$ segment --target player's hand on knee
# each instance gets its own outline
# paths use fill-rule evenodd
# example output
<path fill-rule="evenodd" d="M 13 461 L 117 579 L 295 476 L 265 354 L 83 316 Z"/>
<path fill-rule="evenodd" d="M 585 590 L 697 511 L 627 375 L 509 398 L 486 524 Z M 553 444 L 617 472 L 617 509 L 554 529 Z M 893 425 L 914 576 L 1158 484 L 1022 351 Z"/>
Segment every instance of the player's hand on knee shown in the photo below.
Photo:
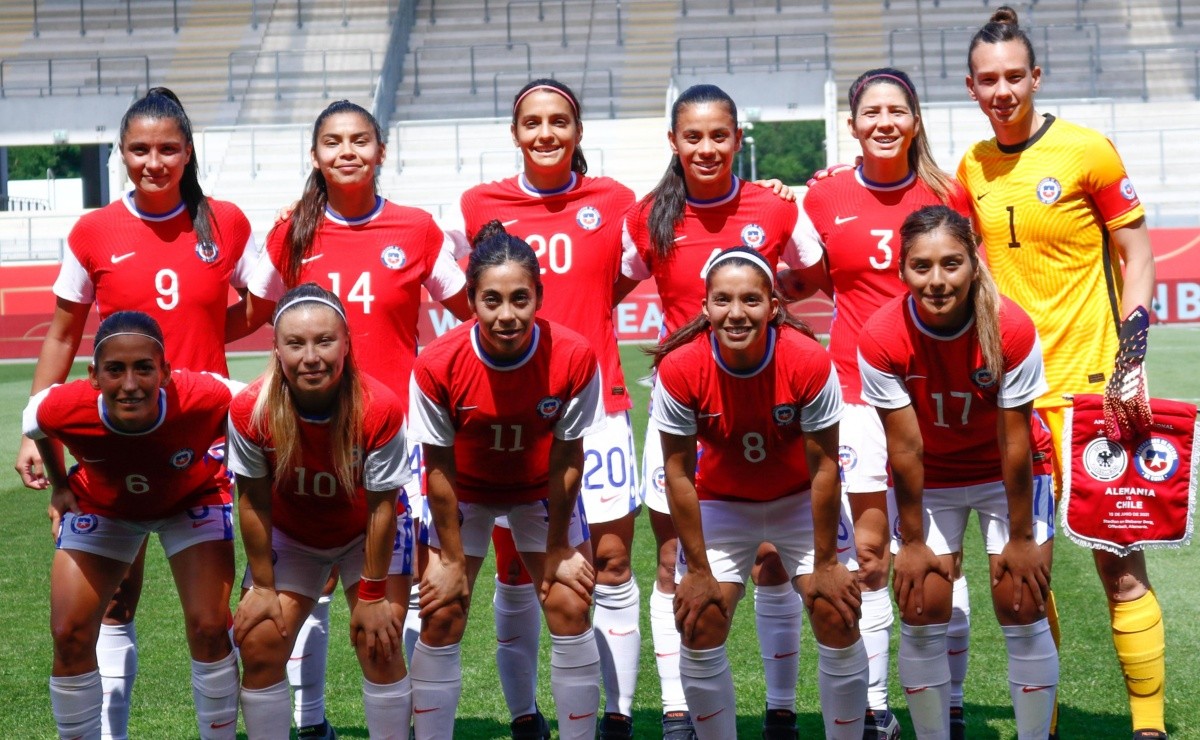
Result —
<path fill-rule="evenodd" d="M 273 622 L 281 638 L 287 638 L 287 631 L 283 618 L 282 609 L 277 592 L 272 588 L 255 585 L 248 590 L 239 603 L 234 614 L 234 643 L 240 646 L 252 630 L 261 623 L 268 621 Z"/>
<path fill-rule="evenodd" d="M 686 643 L 692 643 L 696 634 L 696 629 L 706 611 L 715 606 L 727 622 L 730 615 L 722 594 L 719 583 L 711 573 L 698 573 L 690 567 L 676 587 L 673 603 L 676 628 Z"/>
<path fill-rule="evenodd" d="M 812 604 L 818 599 L 824 599 L 836 610 L 846 628 L 854 628 L 861 616 L 861 591 L 855 575 L 839 562 L 817 565 L 810 578 L 806 580 L 805 603 Z"/>
<path fill-rule="evenodd" d="M 454 560 L 446 560 L 439 554 L 432 553 L 421 577 L 419 595 L 419 617 L 426 618 L 438 610 L 459 602 L 465 609 L 470 593 L 467 578 L 465 562 Z"/>
<path fill-rule="evenodd" d="M 357 647 L 365 647 L 370 660 L 389 661 L 400 646 L 400 636 L 403 626 L 396 617 L 389 600 L 384 598 L 367 601 L 359 599 L 356 603 L 352 612 L 350 624 L 351 642 Z"/>
<path fill-rule="evenodd" d="M 1046 564 L 1040 548 L 1032 538 L 1009 539 L 999 555 L 991 559 L 991 578 L 993 590 L 999 586 L 1005 573 L 1011 578 L 1011 597 L 1010 601 L 1014 615 L 1021 611 L 1023 596 L 1027 588 L 1031 594 L 1040 614 L 1045 612 L 1045 604 L 1050 588 L 1050 569 Z"/>
<path fill-rule="evenodd" d="M 897 603 L 902 613 L 907 613 L 911 610 L 918 615 L 924 613 L 924 584 L 927 577 L 934 573 L 950 581 L 951 577 L 950 568 L 923 542 L 902 543 L 893 563 L 893 589 Z"/>
<path fill-rule="evenodd" d="M 551 586 L 555 583 L 559 583 L 569 588 L 590 606 L 592 602 L 592 594 L 595 584 L 595 571 L 592 563 L 574 547 L 547 549 L 543 576 L 539 591 L 543 603 L 548 596 Z"/>

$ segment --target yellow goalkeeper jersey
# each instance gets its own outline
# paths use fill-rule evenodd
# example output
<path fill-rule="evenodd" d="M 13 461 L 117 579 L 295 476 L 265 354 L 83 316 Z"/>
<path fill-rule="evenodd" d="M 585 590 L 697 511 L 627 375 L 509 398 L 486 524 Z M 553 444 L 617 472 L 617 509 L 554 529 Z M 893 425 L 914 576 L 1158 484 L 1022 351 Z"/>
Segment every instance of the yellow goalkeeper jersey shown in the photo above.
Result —
<path fill-rule="evenodd" d="M 1118 250 L 1111 238 L 1111 230 L 1132 224 L 1145 214 L 1114 145 L 1100 133 L 1046 115 L 1044 124 L 1027 142 L 1005 147 L 993 139 L 975 144 L 962 159 L 956 176 L 970 193 L 977 231 L 982 235 L 986 257 L 1000 291 L 1020 304 L 1033 319 L 1040 335 L 1050 391 L 1035 402 L 1039 408 L 1064 406 L 1063 393 L 1103 392 L 1117 349 L 1122 275 Z"/>

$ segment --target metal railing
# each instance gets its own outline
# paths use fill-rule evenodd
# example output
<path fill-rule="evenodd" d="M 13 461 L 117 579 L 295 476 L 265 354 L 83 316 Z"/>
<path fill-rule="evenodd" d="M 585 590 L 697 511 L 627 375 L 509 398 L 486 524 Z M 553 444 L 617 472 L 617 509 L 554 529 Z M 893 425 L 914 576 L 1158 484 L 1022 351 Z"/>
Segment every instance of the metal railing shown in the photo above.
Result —
<path fill-rule="evenodd" d="M 420 47 L 415 50 L 413 55 L 414 77 L 413 96 L 420 97 L 420 62 L 423 52 L 426 56 L 431 52 L 440 52 L 469 49 L 470 78 L 470 94 L 477 94 L 476 68 L 475 59 L 477 50 L 489 48 L 501 48 L 510 49 L 514 46 L 525 47 L 525 65 L 526 71 L 532 71 L 531 48 L 528 43 L 520 42 L 515 42 L 510 45 L 498 43 Z"/>
<path fill-rule="evenodd" d="M 940 78 L 947 79 L 950 68 L 949 56 L 955 56 L 955 70 L 962 69 L 963 52 L 970 37 L 979 28 L 960 26 L 933 29 L 915 27 L 891 29 L 887 35 L 889 66 L 896 66 L 896 37 L 916 37 L 920 50 L 924 52 L 924 39 L 929 35 L 937 33 L 939 70 Z M 1086 30 L 1088 39 L 1094 38 L 1094 44 L 1088 49 L 1094 64 L 1098 60 L 1102 50 L 1101 30 L 1097 23 L 1080 23 L 1076 24 L 1052 24 L 1030 27 L 1027 33 L 1035 43 L 1041 37 L 1040 48 L 1034 48 L 1038 56 L 1037 61 L 1044 72 L 1050 73 L 1052 65 L 1052 49 L 1049 35 L 1053 32 L 1068 31 L 1075 39 L 1079 31 Z M 947 37 L 953 38 L 949 45 Z"/>
<path fill-rule="evenodd" d="M 222 154 L 230 145 L 237 146 L 238 142 L 233 139 L 234 135 L 249 133 L 249 152 L 245 159 L 249 176 L 254 180 L 261 170 L 261 161 L 267 148 L 277 152 L 283 147 L 297 153 L 297 172 L 302 176 L 307 175 L 312 167 L 310 156 L 311 144 L 311 127 L 306 124 L 262 124 L 250 126 L 231 126 L 209 127 L 200 131 L 197 136 L 199 140 L 199 170 L 205 178 L 217 169 L 220 158 L 214 158 L 212 152 L 218 147 L 218 143 L 223 141 Z M 286 143 L 287 138 L 295 142 L 294 149 Z"/>
<path fill-rule="evenodd" d="M 689 8 L 688 0 L 681 0 L 681 15 L 685 17 L 688 16 Z M 735 4 L 734 0 L 728 0 L 728 15 L 735 15 Z M 782 0 L 776 0 L 775 7 L 775 11 L 777 14 L 782 12 Z M 828 0 L 823 0 L 823 9 L 827 11 L 829 8 Z"/>
<path fill-rule="evenodd" d="M 63 57 L 40 59 L 0 59 L 0 98 L 6 97 L 9 92 L 36 90 L 40 96 L 53 95 L 57 86 L 59 93 L 67 91 L 73 94 L 81 94 L 86 88 L 89 92 L 93 87 L 97 94 L 103 94 L 106 85 L 116 94 L 131 88 L 136 91 L 139 85 L 150 86 L 150 62 L 147 56 L 97 56 L 93 57 Z M 35 76 L 44 67 L 45 73 L 44 78 L 39 77 L 34 84 L 13 84 L 6 82 L 6 75 L 12 76 L 14 68 L 33 68 Z M 130 67 L 140 68 L 137 82 L 131 82 Z M 127 63 L 124 70 L 111 71 L 112 64 Z M 105 81 L 105 62 L 110 65 L 110 79 Z M 77 70 L 82 64 L 85 68 L 81 75 L 78 71 L 72 77 L 72 70 Z M 59 75 L 59 82 L 55 82 L 56 69 Z"/>
<path fill-rule="evenodd" d="M 50 203 L 46 199 L 7 195 L 0 192 L 0 211 L 7 211 L 11 212 L 20 211 L 45 211 L 50 209 Z"/>
<path fill-rule="evenodd" d="M 377 121 L 388 122 L 394 110 L 397 91 L 403 79 L 404 58 L 407 54 L 409 40 L 415 20 L 417 0 L 399 0 L 399 5 L 394 15 L 389 12 L 389 21 L 392 27 L 373 97 L 372 109 Z"/>
<path fill-rule="evenodd" d="M 329 97 L 329 73 L 328 62 L 330 56 L 367 56 L 367 70 L 370 74 L 367 82 L 374 78 L 375 70 L 375 52 L 370 49 L 341 49 L 339 50 L 283 50 L 271 52 L 253 51 L 255 52 L 239 51 L 231 52 L 228 56 L 228 81 L 227 88 L 228 100 L 235 100 L 234 86 L 235 78 L 245 80 L 249 86 L 257 75 L 256 69 L 260 60 L 264 58 L 273 60 L 272 70 L 276 100 L 282 99 L 282 82 L 285 74 L 301 74 L 306 75 L 310 72 L 303 68 L 284 71 L 282 60 L 289 58 L 308 58 L 319 57 L 323 99 Z M 250 59 L 249 64 L 241 67 L 249 66 L 249 72 L 242 77 L 235 75 L 235 63 L 236 59 Z"/>
<path fill-rule="evenodd" d="M 1184 129 L 1130 129 L 1113 131 L 1110 139 L 1119 150 L 1133 142 L 1145 143 L 1149 141 L 1155 141 L 1158 155 L 1157 164 L 1158 182 L 1164 184 L 1168 181 L 1167 162 L 1179 160 L 1179 151 L 1194 151 L 1193 145 L 1200 137 L 1200 128 L 1186 128 Z M 1138 163 L 1145 170 L 1146 161 L 1143 157 Z"/>
<path fill-rule="evenodd" d="M 461 130 L 464 125 L 476 126 L 491 124 L 503 124 L 509 121 L 505 118 L 498 117 L 494 119 L 474 119 L 470 120 L 456 119 L 425 121 L 400 121 L 393 128 L 394 134 L 391 148 L 396 164 L 396 173 L 401 173 L 404 167 L 401 130 L 407 129 L 435 128 L 441 126 L 449 126 L 453 127 L 454 151 L 454 157 L 456 172 L 461 172 L 464 162 L 461 143 Z"/>
<path fill-rule="evenodd" d="M 1135 56 L 1138 61 L 1138 71 L 1140 75 L 1141 97 L 1143 101 L 1148 101 L 1150 85 L 1147 57 L 1156 54 L 1166 54 L 1177 55 L 1181 53 L 1192 57 L 1190 66 L 1193 78 L 1192 83 L 1195 99 L 1200 101 L 1200 47 L 1157 47 L 1104 52 L 1106 58 Z"/>
<path fill-rule="evenodd" d="M 706 63 L 711 57 L 713 42 L 723 42 L 724 47 L 725 69 L 731 74 L 736 66 L 762 66 L 763 62 L 759 61 L 734 63 L 733 58 L 733 42 L 751 42 L 751 53 L 757 50 L 753 47 L 754 42 L 773 41 L 773 59 L 769 64 L 778 72 L 784 64 L 804 63 L 811 68 L 811 60 L 807 57 L 789 53 L 789 61 L 784 61 L 784 55 L 781 49 L 781 39 L 821 39 L 821 63 L 823 68 L 830 69 L 830 55 L 829 34 L 820 32 L 800 34 L 707 36 L 701 37 L 683 37 L 676 40 L 676 70 L 686 69 L 683 61 L 684 45 L 693 43 L 704 47 Z M 686 65 L 692 67 L 711 67 L 717 65 L 709 64 Z"/>
<path fill-rule="evenodd" d="M 609 112 L 607 116 L 611 119 L 615 117 L 615 87 L 613 74 L 611 68 L 589 68 L 584 71 L 575 90 L 579 97 L 582 104 L 588 104 L 587 85 L 587 80 L 590 75 L 599 74 L 604 75 L 606 80 Z M 493 115 L 499 118 L 502 114 L 501 97 L 499 85 L 499 80 L 504 77 L 520 75 L 519 79 L 524 79 L 525 83 L 532 80 L 532 72 L 523 72 L 499 71 L 493 74 Z M 553 71 L 545 76 L 553 79 L 562 79 Z"/>
<path fill-rule="evenodd" d="M 545 21 L 544 0 L 509 0 L 506 5 L 506 41 L 510 50 L 513 44 L 512 27 L 512 11 L 514 6 L 531 6 L 536 4 L 538 11 L 538 22 Z M 566 12 L 566 0 L 557 0 L 560 6 L 561 22 L 561 45 L 564 49 L 568 47 Z"/>

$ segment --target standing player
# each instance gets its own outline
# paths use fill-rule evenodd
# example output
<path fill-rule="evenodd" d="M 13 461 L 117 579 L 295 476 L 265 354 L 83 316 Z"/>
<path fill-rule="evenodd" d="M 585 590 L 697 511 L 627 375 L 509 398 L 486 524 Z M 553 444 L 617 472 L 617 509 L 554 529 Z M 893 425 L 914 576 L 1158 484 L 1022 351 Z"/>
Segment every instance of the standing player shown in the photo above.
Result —
<path fill-rule="evenodd" d="M 945 642 L 951 606 L 950 576 L 954 553 L 961 551 L 968 515 L 976 511 L 991 564 L 993 606 L 1005 638 L 1009 661 L 1008 678 L 1020 739 L 1043 740 L 1047 738 L 1058 680 L 1058 657 L 1044 609 L 1051 571 L 1043 549 L 1053 512 L 1047 505 L 1034 512 L 1035 489 L 1048 499 L 1049 480 L 1032 476 L 1031 404 L 1046 388 L 1037 333 L 1028 316 L 1014 303 L 1000 297 L 976 250 L 969 220 L 946 206 L 929 206 L 912 213 L 900 227 L 900 270 L 909 293 L 888 303 L 866 322 L 859 346 L 863 398 L 878 409 L 884 427 L 898 510 L 894 587 L 902 618 L 898 670 L 918 738 L 949 738 L 950 671 Z"/>
<path fill-rule="evenodd" d="M 274 316 L 274 350 L 266 373 L 234 399 L 229 416 L 229 466 L 237 476 L 240 527 L 248 561 L 243 596 L 234 618 L 234 632 L 244 667 L 242 707 L 249 738 L 287 738 L 291 724 L 286 666 L 298 630 L 316 603 L 333 567 L 338 567 L 351 614 L 350 635 L 363 671 L 363 698 L 367 727 L 372 737 L 392 737 L 408 728 L 412 694 L 399 638 L 402 621 L 389 601 L 387 583 L 398 519 L 396 504 L 399 489 L 411 476 L 405 452 L 404 414 L 398 398 L 386 386 L 357 369 L 344 308 L 336 296 L 311 283 L 284 293 Z"/>
<path fill-rule="evenodd" d="M 733 614 L 762 541 L 774 543 L 796 590 L 803 594 L 818 645 L 819 682 L 826 737 L 857 740 L 862 736 L 867 684 L 867 654 L 858 633 L 859 587 L 842 560 L 852 560 L 851 547 L 838 548 L 839 532 L 849 532 L 849 523 L 843 521 L 837 461 L 838 421 L 843 409 L 837 374 L 829 358 L 805 325 L 789 316 L 774 294 L 773 268 L 754 249 L 739 247 L 720 252 L 706 267 L 704 311 L 657 347 L 653 413 L 662 438 L 667 492 L 686 567 L 675 592 L 675 620 L 682 635 L 681 675 L 698 738 L 728 738 L 736 736 L 735 689 L 725 646 Z"/>
<path fill-rule="evenodd" d="M 151 532 L 158 533 L 179 593 L 192 663 L 191 676 L 200 738 L 233 739 L 236 733 L 238 682 L 236 659 L 227 630 L 234 561 L 228 479 L 218 457 L 208 451 L 222 439 L 232 391 L 221 377 L 181 370 L 172 373 L 165 357 L 163 334 L 155 321 L 143 312 L 119 311 L 106 318 L 98 329 L 88 379 L 50 387 L 33 395 L 25 412 L 23 429 L 28 439 L 36 440 L 52 492 L 49 511 L 57 546 L 51 570 L 51 631 L 55 642 L 50 697 L 60 738 L 101 738 L 102 686 L 96 651 L 104 609 Z M 79 464 L 66 473 L 60 449 L 51 440 L 66 447 Z"/>
<path fill-rule="evenodd" d="M 81 218 L 71 231 L 61 270 L 53 288 L 57 304 L 33 375 L 32 394 L 66 379 L 80 344 L 89 312 L 94 303 L 101 320 L 122 309 L 140 310 L 154 317 L 163 328 L 167 359 L 177 368 L 227 374 L 224 344 L 249 334 L 257 326 L 247 320 L 245 301 L 227 304 L 230 286 L 243 293 L 258 256 L 247 219 L 235 205 L 204 197 L 198 179 L 190 121 L 175 94 L 158 86 L 131 105 L 120 123 L 120 152 L 134 188 L 119 200 Z M 127 738 L 130 696 L 138 668 L 134 614 L 141 592 L 144 556 L 137 555 L 106 613 L 97 648 L 104 693 L 103 733 L 106 738 Z M 16 467 L 27 487 L 45 489 L 50 485 L 42 473 L 42 461 L 31 440 L 23 439 Z"/>
<path fill-rule="evenodd" d="M 734 159 L 742 140 L 735 103 L 724 91 L 714 85 L 696 85 L 683 92 L 673 105 L 668 140 L 674 156 L 658 186 L 626 214 L 622 276 L 617 295 L 623 297 L 636 282 L 654 276 L 664 311 L 663 336 L 678 329 L 698 313 L 705 296 L 701 270 L 711 257 L 730 245 L 740 244 L 758 250 L 772 267 L 780 261 L 798 267 L 798 240 L 813 240 L 810 223 L 796 205 L 757 185 L 746 183 L 733 175 Z M 652 420 L 648 423 L 643 468 L 644 490 L 658 549 L 657 583 L 650 600 L 651 626 L 662 688 L 664 737 L 687 738 L 693 727 L 679 677 L 679 639 L 672 604 L 677 543 L 665 492 L 659 434 Z M 769 739 L 795 737 L 795 705 L 802 604 L 789 582 L 791 576 L 767 544 L 758 556 L 755 597 L 756 622 L 767 685 L 767 709 L 763 728 Z"/>
<path fill-rule="evenodd" d="M 1066 394 L 1099 392 L 1124 364 L 1139 365 L 1143 357 L 1118 357 L 1118 330 L 1132 329 L 1150 304 L 1155 277 L 1153 255 L 1141 205 L 1112 144 L 1098 133 L 1037 112 L 1033 101 L 1042 79 L 1031 44 L 1011 8 L 1000 7 L 970 41 L 967 89 L 991 123 L 995 137 L 970 149 L 959 166 L 958 177 L 973 197 L 975 220 L 999 288 L 1029 312 L 1045 344 L 1048 390 L 1035 404 L 1052 429 L 1055 445 L 1060 445 Z M 1124 557 L 1094 549 L 1093 558 L 1109 603 L 1113 640 L 1127 686 L 1135 738 L 1164 738 L 1165 637 L 1160 606 L 1151 588 L 1144 555 L 1139 551 Z M 1065 465 L 1059 446 L 1058 465 Z"/>
<path fill-rule="evenodd" d="M 854 518 L 859 570 L 857 574 L 862 591 L 862 619 L 859 625 L 870 661 L 867 728 L 876 728 L 879 740 L 896 740 L 901 726 L 887 706 L 889 646 L 894 613 L 887 586 L 890 565 L 886 443 L 878 414 L 862 401 L 857 359 L 858 338 L 867 319 L 886 302 L 906 291 L 897 271 L 898 232 L 903 219 L 922 206 L 946 203 L 965 215 L 971 212 L 961 187 L 935 164 L 924 132 L 916 90 L 907 73 L 891 67 L 865 71 L 850 87 L 848 128 L 862 148 L 861 163 L 851 176 L 828 177 L 812 184 L 802 204 L 820 238 L 820 245 L 806 245 L 800 257 L 809 268 L 803 271 L 807 284 L 824 286 L 836 301 L 829 346 L 848 408 L 840 424 L 840 454 L 846 491 Z M 961 720 L 962 682 L 967 662 L 969 614 L 965 577 L 956 578 L 949 647 L 953 674 L 951 702 Z"/>
<path fill-rule="evenodd" d="M 315 120 L 311 142 L 312 170 L 300 201 L 268 236 L 267 253 L 249 283 L 251 315 L 266 318 L 284 290 L 312 280 L 342 299 L 360 367 L 395 393 L 407 411 L 408 382 L 417 347 L 417 328 L 422 286 L 461 320 L 469 316 L 462 272 L 452 259 L 452 244 L 427 212 L 389 202 L 377 194 L 376 173 L 387 155 L 380 128 L 371 113 L 346 99 L 329 104 Z M 298 652 L 288 666 L 295 693 L 295 722 L 303 737 L 328 738 L 333 736 L 325 715 L 324 684 L 331 582 L 325 590 L 296 643 Z M 388 596 L 402 621 L 409 603 L 398 595 L 411 581 L 411 558 L 396 557 Z M 411 492 L 400 500 L 404 512 L 419 493 L 419 480 L 414 479 Z M 420 465 L 414 449 L 413 467 Z"/>
<path fill-rule="evenodd" d="M 468 238 L 493 219 L 504 221 L 506 230 L 531 245 L 537 255 L 546 299 L 538 316 L 583 334 L 600 359 L 602 396 L 608 421 L 603 429 L 584 438 L 584 467 L 581 494 L 591 535 L 596 573 L 594 627 L 603 668 L 606 702 L 599 735 L 606 740 L 633 737 L 632 712 L 640 650 L 639 610 L 640 592 L 629 563 L 635 523 L 640 501 L 635 472 L 629 397 L 616 343 L 611 298 L 620 275 L 622 218 L 635 199 L 631 190 L 606 177 L 586 177 L 587 164 L 579 145 L 583 132 L 578 100 L 566 84 L 550 79 L 537 79 L 524 86 L 513 100 L 512 139 L 524 157 L 524 174 L 470 189 L 462 196 L 462 209 Z M 513 721 L 514 737 L 527 725 L 536 730 L 534 699 L 538 642 L 538 609 L 533 585 L 515 586 L 498 578 L 496 588 L 497 661 Z M 515 550 L 497 543 L 497 572 L 503 575 L 520 566 Z M 508 530 L 500 528 L 496 534 L 512 543 Z M 509 668 L 514 663 L 522 669 L 520 673 Z"/>
<path fill-rule="evenodd" d="M 552 636 L 551 682 L 561 738 L 594 738 L 599 694 L 600 660 L 589 616 L 595 569 L 580 549 L 586 526 L 576 507 L 584 462 L 583 437 L 605 423 L 597 360 L 582 336 L 536 317 L 543 295 L 538 260 L 533 250 L 494 221 L 479 230 L 467 269 L 467 292 L 477 317 L 431 343 L 417 359 L 412 378 L 410 426 L 413 439 L 423 443 L 427 472 L 427 503 L 432 522 L 429 534 L 430 557 L 421 581 L 422 633 L 413 654 L 414 722 L 418 740 L 452 737 L 462 682 L 460 647 L 474 582 L 486 553 L 495 517 L 507 515 L 517 549 L 529 572 L 538 575 L 544 615 Z"/>

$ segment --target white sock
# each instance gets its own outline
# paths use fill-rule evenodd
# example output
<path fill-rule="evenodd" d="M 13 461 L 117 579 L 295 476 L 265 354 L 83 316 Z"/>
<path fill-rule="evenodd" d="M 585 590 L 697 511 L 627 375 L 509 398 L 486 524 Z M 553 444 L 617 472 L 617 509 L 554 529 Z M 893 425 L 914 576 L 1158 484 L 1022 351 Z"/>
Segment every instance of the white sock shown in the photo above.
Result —
<path fill-rule="evenodd" d="M 1049 731 L 1059 673 L 1059 659 L 1046 618 L 1028 625 L 1002 626 L 1008 654 L 1008 672 L 1010 691 L 1015 713 L 1019 740 L 1044 739 Z"/>
<path fill-rule="evenodd" d="M 679 665 L 681 678 L 697 739 L 711 738 L 722 740 L 736 737 L 736 700 L 731 668 L 728 659 L 725 645 L 710 649 L 695 649 L 681 647 Z"/>
<path fill-rule="evenodd" d="M 534 584 L 508 585 L 496 580 L 493 602 L 497 644 L 495 660 L 502 690 L 512 718 L 535 712 L 537 681 L 538 651 L 541 631 L 541 609 Z"/>
<path fill-rule="evenodd" d="M 795 712 L 795 706 L 803 609 L 802 599 L 789 583 L 771 586 L 756 586 L 754 592 L 755 619 L 766 684 L 766 709 L 784 709 Z"/>
<path fill-rule="evenodd" d="M 291 655 L 287 664 L 288 681 L 294 694 L 294 721 L 297 728 L 321 724 L 325 718 L 325 683 L 329 636 L 329 612 L 332 595 L 323 594 L 317 600 L 311 613 L 301 626 Z"/>
<path fill-rule="evenodd" d="M 859 629 L 867 655 L 868 667 L 867 708 L 878 711 L 888 710 L 888 679 L 890 659 L 890 641 L 894 616 L 889 590 L 886 587 L 876 591 L 861 591 L 862 603 Z"/>
<path fill-rule="evenodd" d="M 970 604 L 966 576 L 959 576 L 953 583 L 951 616 L 947 634 L 947 652 L 949 661 L 951 680 L 950 698 L 951 706 L 963 706 L 964 689 L 963 689 L 968 667 L 970 628 Z"/>
<path fill-rule="evenodd" d="M 557 712 L 559 736 L 564 739 L 592 740 L 596 733 L 596 716 L 599 704 L 599 683 L 601 678 L 600 659 L 593 629 L 589 629 L 582 634 L 573 636 L 551 635 L 551 686 Z"/>
<path fill-rule="evenodd" d="M 98 740 L 101 736 L 101 708 L 103 691 L 101 677 L 97 670 L 75 676 L 51 677 L 49 683 L 50 696 L 56 724 L 60 738 L 79 738 L 83 740 Z"/>
<path fill-rule="evenodd" d="M 251 689 L 243 687 L 240 692 L 241 709 L 248 740 L 274 740 L 289 737 L 291 727 L 289 686 L 286 680 L 262 689 Z"/>
<path fill-rule="evenodd" d="M 600 656 L 606 697 L 605 711 L 632 717 L 632 706 L 636 685 L 641 645 L 639 623 L 640 592 L 635 578 L 615 586 L 596 584 L 594 591 L 594 604 L 593 624 Z"/>
<path fill-rule="evenodd" d="M 866 705 L 868 686 L 868 666 L 867 653 L 862 639 L 847 648 L 832 648 L 818 643 L 818 679 L 820 702 L 826 737 L 831 739 L 858 740 L 863 736 L 864 714 L 863 709 Z"/>
<path fill-rule="evenodd" d="M 663 712 L 678 711 L 687 711 L 688 707 L 680 677 L 680 658 L 681 640 L 675 626 L 673 606 L 673 595 L 664 593 L 658 589 L 657 583 L 652 591 L 649 607 L 652 636 L 661 688 Z"/>
<path fill-rule="evenodd" d="M 416 740 L 438 740 L 453 737 L 456 712 L 462 690 L 461 647 L 458 643 L 442 647 L 430 647 L 418 639 L 414 652 L 410 673 L 412 690 L 413 722 Z"/>
<path fill-rule="evenodd" d="M 408 606 L 403 627 L 403 638 L 406 664 L 411 666 L 416 643 L 420 634 L 421 622 L 419 614 L 419 582 L 414 581 L 410 590 Z"/>
<path fill-rule="evenodd" d="M 237 726 L 239 679 L 236 653 L 231 651 L 227 656 L 214 662 L 206 663 L 192 660 L 192 686 L 200 737 L 204 740 L 233 740 L 236 735 Z"/>
<path fill-rule="evenodd" d="M 101 715 L 102 737 L 117 740 L 127 740 L 131 693 L 137 672 L 138 662 L 137 643 L 135 622 L 118 625 L 101 625 L 96 647 L 97 659 L 103 690 L 103 701 Z"/>
<path fill-rule="evenodd" d="M 901 638 L 898 656 L 898 670 L 900 682 L 904 688 L 915 733 L 921 740 L 949 738 L 949 668 L 946 656 L 946 623 L 922 626 L 909 625 L 901 622 Z"/>
<path fill-rule="evenodd" d="M 364 709 L 369 736 L 373 738 L 406 737 L 410 721 L 412 705 L 412 686 L 409 676 L 390 684 L 377 684 L 362 678 L 362 685 Z"/>

